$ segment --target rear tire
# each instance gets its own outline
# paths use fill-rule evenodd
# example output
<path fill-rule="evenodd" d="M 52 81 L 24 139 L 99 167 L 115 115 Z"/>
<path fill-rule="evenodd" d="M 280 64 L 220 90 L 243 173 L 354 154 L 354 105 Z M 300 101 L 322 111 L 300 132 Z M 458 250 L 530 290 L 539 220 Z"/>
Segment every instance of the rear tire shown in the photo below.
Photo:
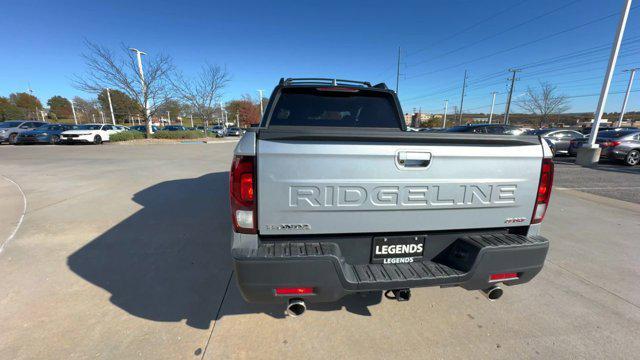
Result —
<path fill-rule="evenodd" d="M 640 162 L 640 150 L 631 150 L 625 157 L 624 161 L 626 165 L 631 166 L 635 166 L 639 164 Z"/>
<path fill-rule="evenodd" d="M 94 138 L 93 144 L 98 145 L 102 144 L 102 139 L 100 135 L 96 135 Z"/>
<path fill-rule="evenodd" d="M 57 135 L 52 135 L 49 140 L 49 143 L 53 145 L 56 144 L 58 144 L 60 141 L 60 137 Z"/>
<path fill-rule="evenodd" d="M 12 134 L 11 133 L 8 139 L 10 144 L 16 144 L 17 136 L 17 134 L 15 133 Z"/>

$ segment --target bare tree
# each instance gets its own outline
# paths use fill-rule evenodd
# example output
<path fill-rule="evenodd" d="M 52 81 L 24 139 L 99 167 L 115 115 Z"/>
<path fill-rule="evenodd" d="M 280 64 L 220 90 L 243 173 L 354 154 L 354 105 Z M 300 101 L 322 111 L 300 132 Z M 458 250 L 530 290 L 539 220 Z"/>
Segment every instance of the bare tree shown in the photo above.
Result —
<path fill-rule="evenodd" d="M 196 76 L 191 78 L 187 77 L 181 72 L 176 71 L 170 78 L 171 83 L 174 96 L 187 105 L 192 112 L 204 121 L 213 121 L 215 110 L 215 106 L 220 100 L 222 95 L 222 91 L 231 79 L 226 69 L 219 66 L 206 63 L 201 70 Z"/>
<path fill-rule="evenodd" d="M 75 76 L 74 85 L 79 89 L 84 91 L 98 94 L 106 88 L 116 89 L 126 94 L 137 103 L 136 109 L 142 117 L 146 119 L 148 135 L 151 129 L 151 121 L 160 106 L 169 98 L 170 92 L 168 77 L 174 68 L 171 57 L 163 54 L 143 56 L 144 79 L 140 77 L 136 55 L 123 44 L 118 55 L 107 48 L 85 40 L 87 52 L 82 55 L 85 60 L 88 69 L 85 75 Z M 149 114 L 145 110 L 145 103 L 149 108 Z"/>
<path fill-rule="evenodd" d="M 528 87 L 523 97 L 515 102 L 519 107 L 528 112 L 540 116 L 539 127 L 548 122 L 550 115 L 562 113 L 569 109 L 568 98 L 563 95 L 557 94 L 557 87 L 547 82 L 539 82 L 539 89 L 530 87 Z"/>

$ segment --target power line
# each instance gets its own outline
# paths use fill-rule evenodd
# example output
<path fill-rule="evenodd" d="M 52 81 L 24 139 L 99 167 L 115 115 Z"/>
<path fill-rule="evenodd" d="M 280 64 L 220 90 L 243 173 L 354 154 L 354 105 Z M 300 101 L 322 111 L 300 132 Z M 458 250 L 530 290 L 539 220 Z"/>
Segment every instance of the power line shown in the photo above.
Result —
<path fill-rule="evenodd" d="M 519 44 L 514 46 L 469 60 L 453 65 L 408 77 L 406 79 L 411 79 L 444 71 L 469 64 L 481 60 L 505 53 L 517 49 L 555 37 L 593 24 L 613 17 L 618 15 L 619 11 L 611 14 L 594 19 L 576 26 L 571 27 L 536 39 Z M 636 8 L 638 6 L 634 6 L 632 9 Z"/>
<path fill-rule="evenodd" d="M 498 32 L 475 41 L 471 44 L 459 47 L 439 55 L 435 57 L 412 64 L 408 64 L 407 67 L 411 67 L 415 66 L 432 61 L 457 52 L 468 48 L 474 46 L 478 44 L 514 30 L 520 27 L 550 15 L 556 12 L 566 8 L 583 0 L 573 0 L 559 7 L 553 9 L 540 15 L 536 16 L 525 21 Z"/>
<path fill-rule="evenodd" d="M 412 56 L 423 51 L 432 47 L 446 42 L 478 26 L 485 24 L 489 21 L 527 2 L 527 0 L 523 0 L 509 7 L 495 13 L 451 35 L 436 41 L 423 48 L 419 49 L 407 54 L 407 57 Z"/>

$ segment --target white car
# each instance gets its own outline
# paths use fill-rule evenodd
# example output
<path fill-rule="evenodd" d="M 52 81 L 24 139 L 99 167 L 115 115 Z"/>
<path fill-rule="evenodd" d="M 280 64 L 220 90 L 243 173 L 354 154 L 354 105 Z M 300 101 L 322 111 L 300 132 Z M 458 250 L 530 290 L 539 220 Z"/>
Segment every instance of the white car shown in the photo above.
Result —
<path fill-rule="evenodd" d="M 109 136 L 118 132 L 113 125 L 103 124 L 85 124 L 78 126 L 76 130 L 71 130 L 61 133 L 61 142 L 66 143 L 88 143 L 99 144 L 110 140 Z"/>
<path fill-rule="evenodd" d="M 23 132 L 34 130 L 40 127 L 40 126 L 47 125 L 47 123 L 38 121 L 18 120 L 10 121 L 0 122 L 0 143 L 7 141 L 12 144 L 14 144 L 19 134 Z"/>

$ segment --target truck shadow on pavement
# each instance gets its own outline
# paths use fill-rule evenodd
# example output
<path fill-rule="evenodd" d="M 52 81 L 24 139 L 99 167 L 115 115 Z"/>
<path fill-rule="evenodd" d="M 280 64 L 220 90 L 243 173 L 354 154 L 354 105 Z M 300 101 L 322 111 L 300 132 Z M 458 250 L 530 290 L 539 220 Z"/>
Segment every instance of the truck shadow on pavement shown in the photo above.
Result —
<path fill-rule="evenodd" d="M 264 313 L 277 318 L 284 317 L 284 305 L 265 305 L 247 304 L 238 293 L 230 257 L 230 242 L 231 228 L 228 201 L 228 172 L 206 174 L 198 178 L 167 181 L 156 184 L 135 194 L 132 200 L 144 207 L 70 255 L 67 262 L 70 269 L 85 280 L 111 293 L 110 302 L 134 316 L 155 321 L 176 322 L 186 319 L 186 324 L 195 328 L 208 329 L 212 321 L 227 315 L 254 313 Z M 355 314 L 370 315 L 366 306 L 381 302 L 379 298 L 366 296 L 362 297 L 347 297 L 344 301 L 335 304 L 312 307 L 314 311 L 334 310 L 344 307 Z"/>

